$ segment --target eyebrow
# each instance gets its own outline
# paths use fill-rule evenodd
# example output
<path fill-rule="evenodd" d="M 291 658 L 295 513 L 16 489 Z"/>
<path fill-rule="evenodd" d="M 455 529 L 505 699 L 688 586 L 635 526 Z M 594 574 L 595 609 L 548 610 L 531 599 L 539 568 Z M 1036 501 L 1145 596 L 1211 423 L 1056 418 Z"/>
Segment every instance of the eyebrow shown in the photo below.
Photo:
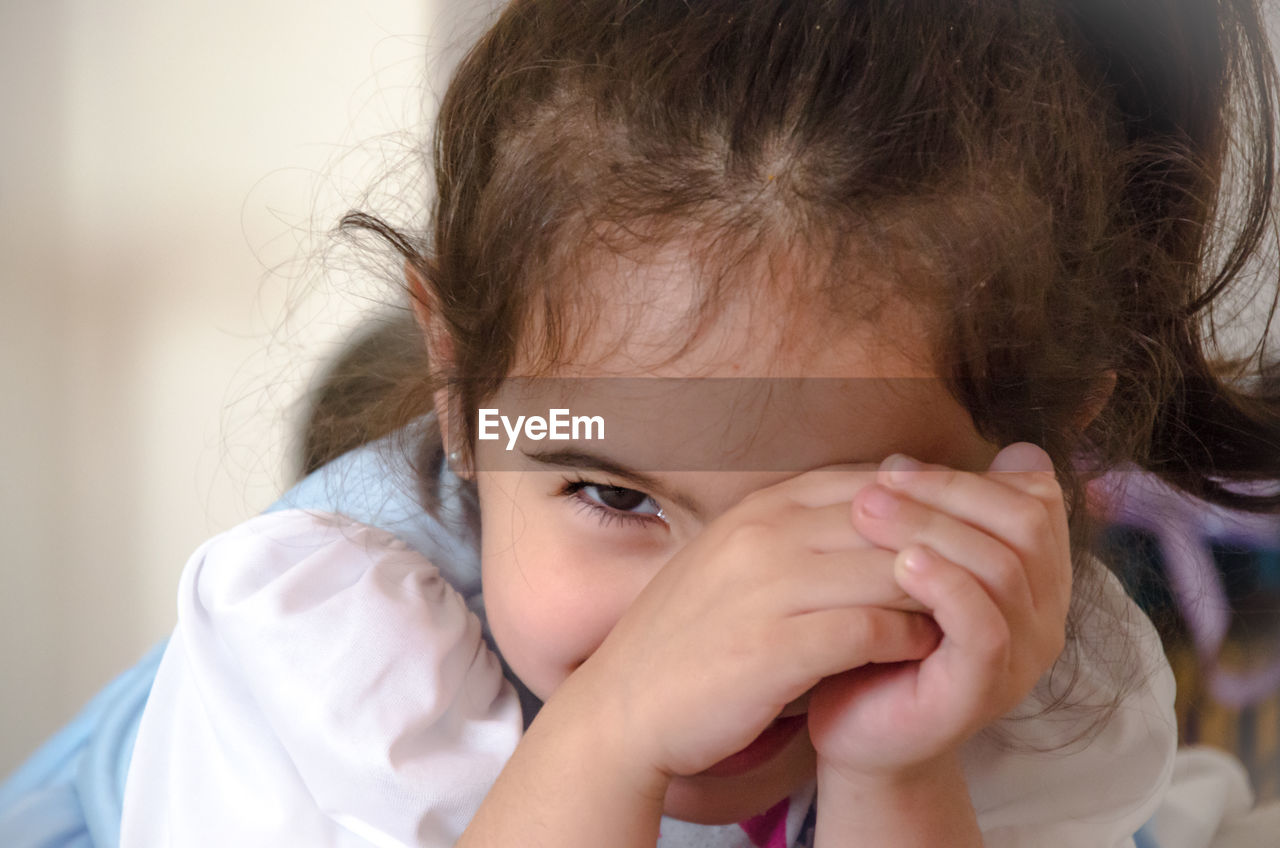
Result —
<path fill-rule="evenodd" d="M 697 502 L 683 493 L 671 490 L 656 477 L 626 466 L 606 456 L 579 449 L 561 449 L 537 451 L 520 450 L 524 455 L 541 464 L 563 468 L 601 471 L 630 483 L 652 495 L 680 506 L 697 517 L 701 517 L 702 511 Z"/>

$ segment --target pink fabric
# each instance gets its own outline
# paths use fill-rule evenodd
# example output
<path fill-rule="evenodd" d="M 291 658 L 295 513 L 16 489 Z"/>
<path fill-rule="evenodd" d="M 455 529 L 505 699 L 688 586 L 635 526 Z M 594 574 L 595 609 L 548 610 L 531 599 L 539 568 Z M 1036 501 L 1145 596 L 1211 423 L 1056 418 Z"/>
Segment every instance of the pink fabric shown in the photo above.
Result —
<path fill-rule="evenodd" d="M 758 848 L 787 848 L 787 838 L 786 829 L 789 806 L 789 798 L 783 798 L 779 803 L 765 812 L 740 823 L 740 827 L 744 830 L 751 841 Z"/>

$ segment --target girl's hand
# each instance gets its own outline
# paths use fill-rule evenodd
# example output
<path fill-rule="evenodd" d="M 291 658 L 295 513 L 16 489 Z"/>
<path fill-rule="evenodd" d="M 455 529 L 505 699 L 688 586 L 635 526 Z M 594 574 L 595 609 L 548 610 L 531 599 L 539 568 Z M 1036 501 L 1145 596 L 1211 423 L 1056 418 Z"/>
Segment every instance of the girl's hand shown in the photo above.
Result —
<path fill-rule="evenodd" d="M 644 775 L 695 775 L 748 745 L 791 704 L 788 715 L 804 710 L 800 700 L 819 680 L 869 663 L 919 660 L 937 645 L 938 627 L 894 581 L 894 552 L 872 546 L 855 531 L 849 509 L 855 493 L 875 480 L 874 466 L 845 466 L 811 471 L 752 493 L 714 520 L 658 570 L 599 647 L 552 696 L 547 706 L 589 716 L 600 726 L 602 750 L 608 748 L 621 761 L 643 764 Z"/>
<path fill-rule="evenodd" d="M 856 669 L 821 682 L 810 699 L 809 730 L 822 767 L 834 768 L 847 778 L 894 778 L 953 753 L 961 743 L 1020 703 L 1061 653 L 1072 580 L 1067 515 L 1049 455 L 1031 443 L 1016 443 L 1001 450 L 986 473 L 964 472 L 894 456 L 882 462 L 876 484 L 860 491 L 854 501 L 854 525 L 870 542 L 897 553 L 894 573 L 901 588 L 931 611 L 942 632 L 942 641 L 925 660 Z"/>

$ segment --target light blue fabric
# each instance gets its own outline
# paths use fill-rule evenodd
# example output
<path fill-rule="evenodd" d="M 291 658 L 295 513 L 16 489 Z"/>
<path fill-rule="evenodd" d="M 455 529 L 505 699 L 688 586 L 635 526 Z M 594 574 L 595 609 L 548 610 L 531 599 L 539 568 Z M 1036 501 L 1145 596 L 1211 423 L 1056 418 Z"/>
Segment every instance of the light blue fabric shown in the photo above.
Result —
<path fill-rule="evenodd" d="M 125 782 L 138 727 L 167 639 L 100 691 L 69 724 L 48 740 L 0 785 L 0 848 L 118 848 Z M 297 508 L 341 514 L 365 524 L 387 530 L 449 572 L 446 576 L 484 622 L 476 529 L 467 525 L 455 488 L 462 482 L 444 464 L 439 479 L 445 525 L 422 510 L 412 472 L 397 451 L 401 444 L 390 438 L 361 447 L 332 461 L 294 486 L 266 511 Z M 529 721 L 541 705 L 523 686 L 516 686 Z"/>
<path fill-rule="evenodd" d="M 420 441 L 412 432 L 407 438 L 402 432 L 361 447 L 331 461 L 302 480 L 266 510 L 299 509 L 340 514 L 366 525 L 377 527 L 392 533 L 441 568 L 450 584 L 461 593 L 471 607 L 480 590 L 478 528 L 468 525 L 458 492 L 463 483 L 444 462 L 436 479 L 440 490 L 440 519 L 425 512 L 420 501 L 418 480 L 404 454 Z M 483 614 L 477 604 L 473 611 Z"/>
<path fill-rule="evenodd" d="M 7 848 L 112 848 L 118 847 L 125 780 L 138 727 L 166 642 L 152 648 L 139 663 L 116 678 L 88 703 L 74 719 L 33 754 L 18 770 L 0 785 L 0 846 Z"/>
<path fill-rule="evenodd" d="M 1150 833 L 1149 824 L 1144 826 L 1134 835 L 1135 848 L 1159 848 L 1158 843 Z"/>

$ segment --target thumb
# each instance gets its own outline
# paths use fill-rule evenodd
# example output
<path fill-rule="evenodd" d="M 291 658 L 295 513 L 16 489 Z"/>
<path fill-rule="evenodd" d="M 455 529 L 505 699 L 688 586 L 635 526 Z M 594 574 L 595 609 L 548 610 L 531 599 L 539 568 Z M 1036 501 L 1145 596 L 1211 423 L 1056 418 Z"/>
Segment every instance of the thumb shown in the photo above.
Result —
<path fill-rule="evenodd" d="M 1017 442 L 1004 447 L 992 461 L 988 470 L 1002 472 L 1052 472 L 1054 468 L 1051 457 L 1041 447 L 1029 442 Z"/>

